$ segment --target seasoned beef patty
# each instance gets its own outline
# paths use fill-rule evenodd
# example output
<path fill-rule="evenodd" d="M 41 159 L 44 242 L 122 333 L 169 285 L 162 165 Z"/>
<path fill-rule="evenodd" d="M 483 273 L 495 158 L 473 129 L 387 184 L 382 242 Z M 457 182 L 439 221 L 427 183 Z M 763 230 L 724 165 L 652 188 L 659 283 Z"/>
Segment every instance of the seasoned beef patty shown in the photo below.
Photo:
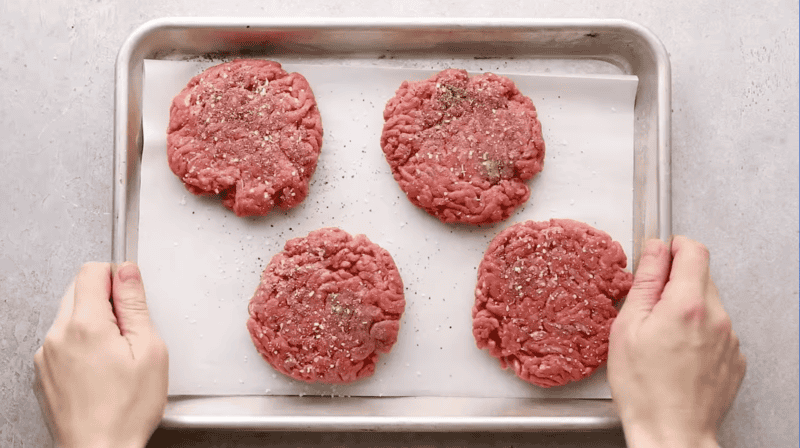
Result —
<path fill-rule="evenodd" d="M 250 302 L 247 326 L 254 344 L 264 359 L 278 371 L 295 379 L 311 383 L 347 383 L 372 375 L 380 353 L 388 353 L 397 339 L 400 318 L 405 308 L 403 285 L 398 269 L 389 253 L 362 235 L 353 236 L 337 228 L 325 228 L 309 233 L 307 237 L 289 240 L 282 251 L 272 258 L 262 275 L 260 284 Z"/>
<path fill-rule="evenodd" d="M 469 77 L 465 70 L 447 69 L 424 81 L 404 82 L 384 109 L 385 122 L 381 138 L 381 145 L 394 177 L 411 202 L 446 223 L 459 222 L 478 225 L 497 222 L 508 218 L 516 208 L 528 200 L 531 192 L 525 182 L 543 169 L 545 146 L 536 110 L 531 100 L 520 92 L 510 79 L 490 73 Z"/>
<path fill-rule="evenodd" d="M 221 195 L 223 204 L 239 216 L 264 215 L 274 208 L 288 209 L 299 204 L 308 194 L 310 179 L 315 170 L 322 141 L 321 119 L 311 87 L 301 74 L 284 72 L 279 63 L 265 60 L 245 59 L 217 65 L 192 78 L 186 87 L 172 101 L 167 139 L 168 162 L 171 169 L 192 193 L 200 195 Z"/>
<path fill-rule="evenodd" d="M 632 274 L 624 270 L 627 260 L 620 244 L 613 241 L 609 235 L 584 223 L 565 219 L 554 219 L 547 222 L 526 221 L 509 227 L 494 237 L 480 264 L 473 311 L 473 334 L 479 348 L 486 349 L 499 360 L 503 368 L 511 367 L 521 379 L 542 387 L 560 386 L 589 376 L 607 360 L 609 330 L 617 312 L 614 306 L 627 295 L 632 283 Z"/>

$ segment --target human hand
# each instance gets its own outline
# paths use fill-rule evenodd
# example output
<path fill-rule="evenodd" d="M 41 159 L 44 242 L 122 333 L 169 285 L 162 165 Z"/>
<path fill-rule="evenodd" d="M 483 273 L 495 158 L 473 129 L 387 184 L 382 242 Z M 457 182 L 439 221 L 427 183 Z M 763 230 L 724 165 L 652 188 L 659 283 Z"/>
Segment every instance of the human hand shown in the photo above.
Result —
<path fill-rule="evenodd" d="M 143 447 L 160 421 L 166 403 L 168 375 L 168 356 L 166 347 L 151 324 L 139 270 L 135 264 L 125 262 L 114 274 L 109 263 L 88 263 L 83 266 L 64 296 L 56 318 L 34 360 L 40 403 L 58 447 Z"/>
<path fill-rule="evenodd" d="M 739 349 L 739 342 L 709 271 L 709 253 L 703 245 L 681 236 L 675 237 L 670 248 L 657 239 L 648 241 L 626 301 L 611 328 L 608 367 L 608 378 L 629 447 L 717 447 L 716 434 L 723 417 L 735 397 L 745 373 L 746 361 Z M 670 267 L 670 250 L 674 258 Z"/>

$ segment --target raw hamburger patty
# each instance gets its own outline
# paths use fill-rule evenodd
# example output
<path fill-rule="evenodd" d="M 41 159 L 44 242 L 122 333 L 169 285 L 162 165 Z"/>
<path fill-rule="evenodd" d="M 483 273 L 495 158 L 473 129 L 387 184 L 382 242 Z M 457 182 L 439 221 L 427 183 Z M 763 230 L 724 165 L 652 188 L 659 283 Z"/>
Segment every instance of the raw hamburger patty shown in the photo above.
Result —
<path fill-rule="evenodd" d="M 469 77 L 465 70 L 447 69 L 424 81 L 411 82 L 405 81 L 385 107 L 381 145 L 394 177 L 411 202 L 444 222 L 462 222 L 476 225 L 497 222 L 508 218 L 515 209 L 529 199 L 530 191 L 525 182 L 542 170 L 545 152 L 540 123 L 532 101 L 520 93 L 510 79 L 490 73 Z"/>
<path fill-rule="evenodd" d="M 311 232 L 307 237 L 288 240 L 283 251 L 272 258 L 262 275 L 261 282 L 250 302 L 247 327 L 257 350 L 275 369 L 295 379 L 311 383 L 347 383 L 372 375 L 380 353 L 388 353 L 397 339 L 400 318 L 405 308 L 403 285 L 397 268 L 389 253 L 362 235 L 353 236 L 337 228 L 325 228 Z"/>
<path fill-rule="evenodd" d="M 190 192 L 200 195 L 221 194 L 224 206 L 235 212 L 238 216 L 265 215 L 274 207 L 288 209 L 299 204 L 308 195 L 309 181 L 316 167 L 322 140 L 321 118 L 311 88 L 302 74 L 285 72 L 279 63 L 265 60 L 235 60 L 212 67 L 191 79 L 187 86 L 174 98 L 171 106 L 167 140 L 168 161 L 171 169 L 183 182 Z"/>
<path fill-rule="evenodd" d="M 626 257 L 619 243 L 613 241 L 609 235 L 584 223 L 565 219 L 554 219 L 547 222 L 528 221 L 514 225 L 498 234 L 491 243 L 479 267 L 475 304 L 473 308 L 473 333 L 479 348 L 485 348 L 498 358 L 503 368 L 511 367 L 521 379 L 542 387 L 560 386 L 590 376 L 607 358 L 609 331 L 617 312 L 614 306 L 628 293 L 632 283 L 632 274 L 623 270 L 626 266 Z"/>

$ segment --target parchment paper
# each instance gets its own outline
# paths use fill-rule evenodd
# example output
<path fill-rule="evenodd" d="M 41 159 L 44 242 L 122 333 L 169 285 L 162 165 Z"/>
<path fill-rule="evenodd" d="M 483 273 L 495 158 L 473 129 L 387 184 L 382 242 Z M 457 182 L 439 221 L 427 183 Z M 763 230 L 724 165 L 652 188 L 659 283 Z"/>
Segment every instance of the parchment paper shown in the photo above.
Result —
<path fill-rule="evenodd" d="M 559 388 L 541 389 L 519 380 L 484 351 L 477 349 L 470 328 L 477 266 L 492 237 L 511 224 L 527 219 L 572 218 L 603 229 L 620 242 L 630 258 L 632 243 L 633 159 L 633 108 L 638 78 L 630 76 L 549 76 L 506 73 L 537 106 L 546 144 L 545 170 L 529 183 L 532 193 L 529 201 L 504 223 L 477 228 L 444 224 L 409 203 L 394 180 L 379 145 L 383 108 L 404 79 L 427 79 L 434 71 L 402 69 L 284 64 L 285 70 L 303 73 L 317 97 L 324 130 L 322 151 L 307 200 L 289 212 L 275 211 L 262 218 L 239 218 L 223 207 L 218 199 L 197 197 L 187 192 L 166 162 L 166 133 L 170 102 L 192 76 L 215 63 L 147 60 L 145 65 L 144 116 L 144 144 L 141 175 L 138 261 L 143 272 L 151 315 L 170 352 L 169 395 L 257 394 L 312 395 L 530 397 L 610 398 L 604 368 L 586 380 Z M 373 377 L 345 386 L 309 386 L 275 372 L 256 352 L 245 327 L 248 302 L 269 259 L 281 249 L 286 240 L 325 226 L 337 226 L 353 234 L 363 233 L 392 254 L 404 280 L 407 304 L 397 342 L 391 353 L 382 357 Z"/>

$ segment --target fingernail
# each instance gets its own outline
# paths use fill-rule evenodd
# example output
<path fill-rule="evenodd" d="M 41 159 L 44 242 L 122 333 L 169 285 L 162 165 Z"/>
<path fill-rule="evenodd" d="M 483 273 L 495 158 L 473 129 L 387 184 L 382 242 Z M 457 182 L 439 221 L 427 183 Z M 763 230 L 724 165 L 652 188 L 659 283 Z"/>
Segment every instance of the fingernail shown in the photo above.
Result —
<path fill-rule="evenodd" d="M 140 273 L 138 267 L 133 263 L 127 262 L 121 266 L 118 271 L 118 278 L 123 282 L 132 282 L 141 280 Z"/>

